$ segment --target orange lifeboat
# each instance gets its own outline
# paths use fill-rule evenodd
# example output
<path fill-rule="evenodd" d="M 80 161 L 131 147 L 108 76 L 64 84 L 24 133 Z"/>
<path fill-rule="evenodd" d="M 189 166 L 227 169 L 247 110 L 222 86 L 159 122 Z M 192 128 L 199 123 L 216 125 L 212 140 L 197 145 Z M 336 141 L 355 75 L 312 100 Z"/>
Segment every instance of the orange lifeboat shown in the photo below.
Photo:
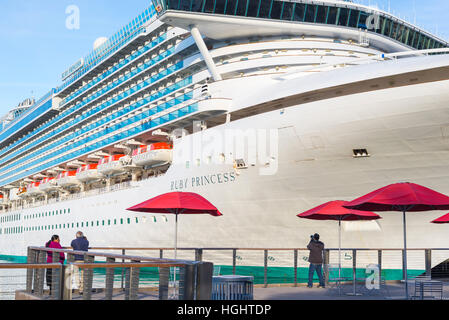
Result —
<path fill-rule="evenodd" d="M 116 174 L 120 174 L 126 172 L 125 165 L 124 161 L 121 160 L 126 160 L 126 156 L 123 154 L 120 155 L 115 155 L 107 157 L 104 158 L 99 161 L 98 166 L 98 172 L 105 176 L 115 175 Z"/>
<path fill-rule="evenodd" d="M 17 194 L 17 195 L 19 198 L 23 198 L 26 197 L 27 193 L 27 188 L 25 187 L 21 187 L 23 188 L 19 188 Z"/>
<path fill-rule="evenodd" d="M 75 170 L 73 171 L 66 171 L 61 173 L 57 176 L 56 181 L 57 185 L 64 188 L 69 187 L 73 187 L 79 185 L 80 183 L 76 176 L 77 175 L 77 171 Z"/>
<path fill-rule="evenodd" d="M 137 166 L 155 167 L 165 165 L 172 162 L 173 145 L 170 143 L 162 142 L 160 143 L 155 143 L 148 146 L 142 146 L 134 151 L 132 159 L 134 164 Z"/>
<path fill-rule="evenodd" d="M 103 178 L 103 175 L 99 173 L 97 167 L 99 166 L 96 164 L 88 164 L 90 165 L 85 165 L 81 167 L 77 170 L 76 177 L 79 181 L 87 183 L 87 182 L 91 182 L 99 180 L 99 179 Z"/>
<path fill-rule="evenodd" d="M 40 184 L 39 187 L 40 190 L 44 192 L 50 192 L 58 190 L 59 188 L 56 182 L 55 178 L 44 178 Z"/>
<path fill-rule="evenodd" d="M 40 188 L 40 182 L 35 182 L 28 185 L 26 195 L 31 197 L 36 196 L 43 195 L 44 193 Z"/>

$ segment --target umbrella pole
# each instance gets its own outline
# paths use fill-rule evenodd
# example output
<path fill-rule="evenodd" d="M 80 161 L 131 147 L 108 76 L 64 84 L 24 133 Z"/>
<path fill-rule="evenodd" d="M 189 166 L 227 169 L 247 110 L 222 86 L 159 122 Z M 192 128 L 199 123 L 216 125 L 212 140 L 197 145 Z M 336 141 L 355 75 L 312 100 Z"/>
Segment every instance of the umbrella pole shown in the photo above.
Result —
<path fill-rule="evenodd" d="M 339 283 L 340 281 L 339 288 L 339 294 L 341 294 L 341 217 L 339 220 Z"/>
<path fill-rule="evenodd" d="M 175 217 L 176 215 L 175 220 L 176 218 L 175 223 L 175 236 L 174 257 L 175 261 L 177 258 L 177 246 L 178 230 L 178 213 L 177 214 L 176 212 Z"/>
<path fill-rule="evenodd" d="M 177 247 L 178 229 L 178 211 L 176 211 L 175 214 L 175 237 L 174 256 L 175 261 L 177 258 Z M 177 298 L 178 296 L 177 291 L 176 293 L 177 288 L 176 281 L 176 277 L 177 267 L 174 267 L 174 297 Z"/>
<path fill-rule="evenodd" d="M 404 209 L 403 214 L 403 223 L 404 243 L 404 253 L 403 258 L 404 274 L 405 286 L 406 298 L 408 301 L 409 296 L 408 295 L 408 285 L 407 266 L 407 246 L 406 227 L 406 212 Z"/>

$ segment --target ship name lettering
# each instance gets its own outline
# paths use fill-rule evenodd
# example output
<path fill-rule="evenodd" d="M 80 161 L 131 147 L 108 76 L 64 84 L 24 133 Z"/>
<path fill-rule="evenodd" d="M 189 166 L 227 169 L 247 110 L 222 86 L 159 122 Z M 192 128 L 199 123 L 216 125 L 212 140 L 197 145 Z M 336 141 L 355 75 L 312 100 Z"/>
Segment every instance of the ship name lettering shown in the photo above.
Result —
<path fill-rule="evenodd" d="M 192 177 L 191 180 L 191 184 L 188 183 L 189 179 L 177 180 L 171 181 L 171 191 L 188 189 L 190 187 L 192 188 L 210 185 L 222 184 L 231 182 L 235 182 L 236 176 L 234 172 L 230 172 L 228 173 L 221 173 Z"/>

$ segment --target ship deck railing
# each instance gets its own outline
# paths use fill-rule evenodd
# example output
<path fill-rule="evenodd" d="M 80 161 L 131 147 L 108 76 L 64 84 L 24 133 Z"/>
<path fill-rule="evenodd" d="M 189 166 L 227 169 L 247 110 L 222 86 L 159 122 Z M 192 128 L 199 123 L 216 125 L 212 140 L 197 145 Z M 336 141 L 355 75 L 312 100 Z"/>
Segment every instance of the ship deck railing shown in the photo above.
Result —
<path fill-rule="evenodd" d="M 26 281 L 25 288 L 16 291 L 16 299 L 63 300 L 184 300 L 202 300 L 211 295 L 213 263 L 176 259 L 166 259 L 91 251 L 87 252 L 64 249 L 52 249 L 44 247 L 28 247 L 27 263 L 21 264 L 0 264 L 0 270 L 26 270 Z M 52 256 L 52 261 L 60 261 L 61 252 L 67 257 L 66 263 L 45 263 L 48 257 Z M 80 289 L 76 284 L 82 271 L 83 285 L 83 292 L 79 294 Z M 83 261 L 76 261 L 76 255 L 85 257 Z M 48 286 L 48 281 L 52 282 L 50 291 Z M 48 287 L 45 291 L 46 283 Z"/>

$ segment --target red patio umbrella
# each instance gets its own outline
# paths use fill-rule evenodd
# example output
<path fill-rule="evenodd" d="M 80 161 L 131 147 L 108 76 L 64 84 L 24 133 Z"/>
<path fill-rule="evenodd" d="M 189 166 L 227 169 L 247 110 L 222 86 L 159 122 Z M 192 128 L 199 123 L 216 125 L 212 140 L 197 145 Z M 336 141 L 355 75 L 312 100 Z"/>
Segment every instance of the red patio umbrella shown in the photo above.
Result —
<path fill-rule="evenodd" d="M 177 257 L 177 245 L 178 223 L 178 216 L 181 214 L 207 214 L 218 217 L 222 215 L 216 207 L 203 197 L 196 193 L 180 192 L 172 192 L 155 197 L 142 203 L 127 209 L 128 210 L 136 212 L 170 214 L 175 214 L 176 218 L 175 229 L 175 260 Z"/>
<path fill-rule="evenodd" d="M 445 224 L 449 223 L 449 214 L 447 214 L 443 216 L 432 221 L 432 223 L 439 224 Z"/>
<path fill-rule="evenodd" d="M 412 183 L 399 183 L 392 184 L 374 191 L 366 195 L 356 199 L 343 206 L 347 208 L 358 210 L 383 211 L 398 211 L 403 212 L 404 253 L 404 271 L 406 296 L 408 300 L 407 265 L 407 257 L 406 226 L 406 212 L 415 212 L 437 210 L 449 210 L 449 198 L 445 195 L 420 185 Z"/>
<path fill-rule="evenodd" d="M 341 278 L 341 222 L 343 221 L 374 220 L 381 219 L 381 217 L 373 212 L 354 210 L 348 209 L 342 206 L 348 203 L 347 201 L 338 200 L 334 201 L 328 202 L 305 212 L 298 215 L 297 216 L 301 218 L 316 220 L 335 220 L 339 222 L 339 278 Z"/>

